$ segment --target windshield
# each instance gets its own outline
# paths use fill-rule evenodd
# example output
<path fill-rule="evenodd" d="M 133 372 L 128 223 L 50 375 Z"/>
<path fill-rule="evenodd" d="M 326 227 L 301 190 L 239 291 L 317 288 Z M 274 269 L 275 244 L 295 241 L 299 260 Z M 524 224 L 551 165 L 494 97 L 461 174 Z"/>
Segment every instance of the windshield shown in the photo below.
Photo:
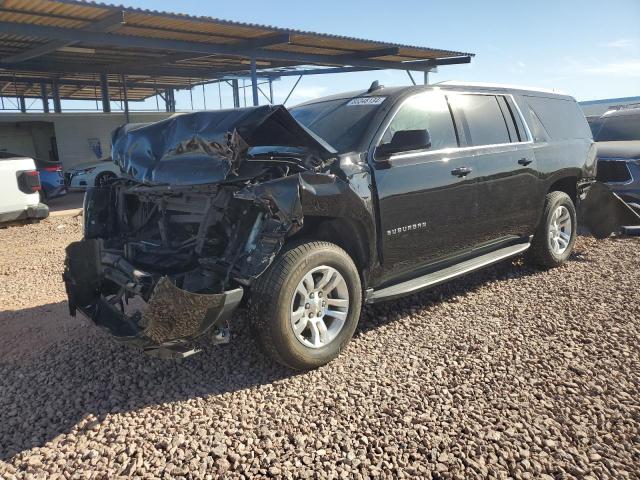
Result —
<path fill-rule="evenodd" d="M 601 126 L 594 137 L 595 141 L 625 141 L 640 140 L 640 115 L 625 115 L 607 118 L 604 118 Z"/>
<path fill-rule="evenodd" d="M 387 97 L 356 97 L 322 101 L 293 108 L 289 111 L 295 119 L 331 145 L 339 152 L 346 152 L 355 150 L 361 140 L 374 116 Z"/>

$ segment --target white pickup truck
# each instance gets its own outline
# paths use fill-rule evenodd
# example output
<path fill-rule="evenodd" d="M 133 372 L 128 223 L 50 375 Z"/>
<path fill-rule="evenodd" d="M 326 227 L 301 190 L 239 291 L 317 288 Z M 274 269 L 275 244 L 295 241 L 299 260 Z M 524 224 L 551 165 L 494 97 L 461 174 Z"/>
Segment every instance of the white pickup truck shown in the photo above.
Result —
<path fill-rule="evenodd" d="M 7 222 L 23 220 L 34 220 L 46 218 L 49 214 L 48 206 L 40 202 L 40 193 L 41 187 L 39 175 L 33 159 L 28 157 L 22 157 L 0 152 L 0 224 Z"/>

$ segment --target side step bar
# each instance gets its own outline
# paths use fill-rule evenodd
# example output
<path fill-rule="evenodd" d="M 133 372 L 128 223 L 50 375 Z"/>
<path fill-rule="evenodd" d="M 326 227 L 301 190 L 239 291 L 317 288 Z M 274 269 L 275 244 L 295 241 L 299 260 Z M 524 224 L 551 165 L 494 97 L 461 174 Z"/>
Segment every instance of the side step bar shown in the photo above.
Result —
<path fill-rule="evenodd" d="M 447 281 L 501 261 L 518 255 L 525 251 L 530 247 L 530 243 L 526 242 L 506 247 L 500 249 L 420 277 L 378 290 L 369 291 L 366 297 L 366 303 L 374 303 L 393 299 L 412 294 Z"/>

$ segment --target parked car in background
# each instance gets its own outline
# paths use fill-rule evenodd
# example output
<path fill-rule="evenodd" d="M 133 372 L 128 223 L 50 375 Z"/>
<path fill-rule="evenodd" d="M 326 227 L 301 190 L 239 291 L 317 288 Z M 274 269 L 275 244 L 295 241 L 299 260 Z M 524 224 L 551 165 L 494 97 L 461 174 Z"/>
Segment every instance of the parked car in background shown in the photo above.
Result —
<path fill-rule="evenodd" d="M 243 301 L 248 307 L 254 332 L 265 351 L 281 363 L 297 369 L 316 368 L 337 356 L 355 332 L 363 303 L 374 303 L 408 295 L 526 252 L 528 261 L 544 269 L 560 266 L 570 257 L 578 228 L 576 209 L 595 181 L 595 146 L 585 118 L 574 98 L 547 91 L 465 84 L 385 88 L 374 83 L 368 90 L 323 98 L 294 107 L 268 106 L 187 114 L 144 126 L 119 131 L 113 138 L 112 154 L 125 177 L 103 188 L 90 189 L 85 196 L 84 240 L 68 245 L 64 276 L 72 315 L 78 310 L 119 339 L 155 355 L 184 356 L 198 351 L 197 345 L 208 332 L 216 342 L 227 338 L 232 313 Z M 141 311 L 127 301 L 136 296 L 148 304 Z"/>
<path fill-rule="evenodd" d="M 48 206 L 40 202 L 40 195 L 41 187 L 40 178 L 34 159 L 5 152 L 0 152 L 0 223 L 27 220 L 35 220 L 46 218 L 49 212 Z"/>
<path fill-rule="evenodd" d="M 95 186 L 100 186 L 107 185 L 114 180 L 119 177 L 120 173 L 119 168 L 115 165 L 110 157 L 101 160 L 80 164 L 66 170 L 64 174 L 64 182 L 67 187 L 72 190 L 82 190 L 88 187 Z"/>
<path fill-rule="evenodd" d="M 640 212 L 640 108 L 634 108 L 607 112 L 597 121 L 592 124 L 597 147 L 598 165 L 597 179 L 608 184 L 613 191 L 629 205 Z"/>
<path fill-rule="evenodd" d="M 35 159 L 36 168 L 40 176 L 41 188 L 41 200 L 45 203 L 52 199 L 57 198 L 66 194 L 67 190 L 64 180 L 61 163 L 38 159 Z"/>

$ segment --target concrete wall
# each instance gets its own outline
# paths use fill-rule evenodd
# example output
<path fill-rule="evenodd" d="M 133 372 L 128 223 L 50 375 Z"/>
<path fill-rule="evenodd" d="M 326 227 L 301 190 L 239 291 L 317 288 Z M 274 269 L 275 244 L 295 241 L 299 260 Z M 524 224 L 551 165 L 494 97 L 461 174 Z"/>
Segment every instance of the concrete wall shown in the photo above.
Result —
<path fill-rule="evenodd" d="M 108 113 L 88 112 L 70 113 L 56 114 L 32 113 L 0 113 L 0 149 L 3 149 L 2 138 L 9 138 L 20 124 L 23 130 L 27 122 L 49 122 L 53 124 L 57 145 L 59 159 L 65 169 L 78 164 L 96 160 L 97 156 L 92 148 L 93 139 L 97 139 L 101 147 L 103 158 L 110 154 L 110 135 L 113 130 L 124 123 L 124 115 L 120 113 Z M 161 112 L 131 112 L 130 118 L 132 123 L 141 123 L 158 121 L 168 117 L 171 113 Z M 34 134 L 34 157 L 43 146 L 37 146 L 44 141 Z M 7 151 L 11 151 L 9 147 L 4 147 Z M 45 159 L 49 156 L 40 156 Z"/>

